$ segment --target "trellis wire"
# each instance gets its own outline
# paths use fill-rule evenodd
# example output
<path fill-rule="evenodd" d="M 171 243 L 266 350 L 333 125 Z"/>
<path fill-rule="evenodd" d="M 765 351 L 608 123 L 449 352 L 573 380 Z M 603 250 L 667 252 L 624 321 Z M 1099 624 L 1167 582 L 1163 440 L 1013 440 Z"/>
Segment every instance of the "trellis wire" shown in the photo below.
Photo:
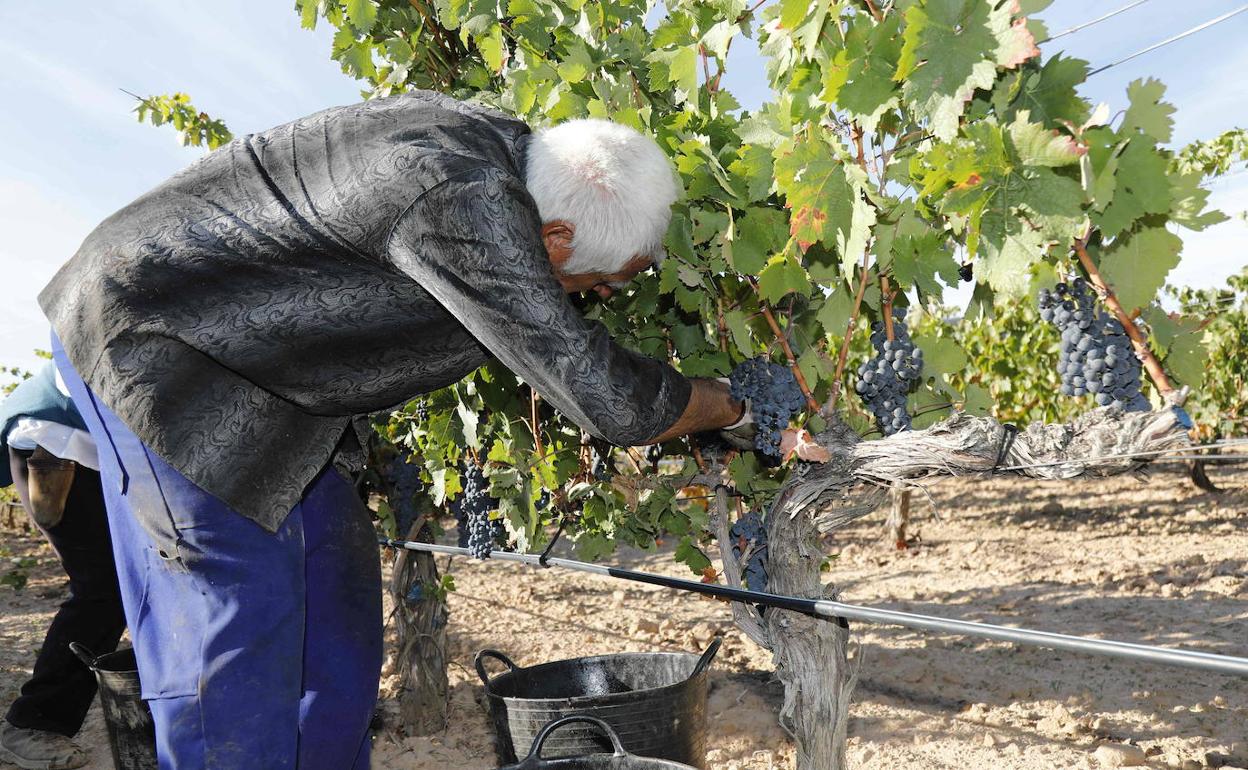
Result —
<path fill-rule="evenodd" d="M 1127 56 L 1092 70 L 1088 73 L 1087 78 L 1095 75 L 1145 54 L 1153 51 L 1223 22 L 1243 12 L 1248 10 L 1248 3 L 1240 7 L 1185 31 L 1135 52 Z"/>
<path fill-rule="evenodd" d="M 1057 39 L 1105 21 L 1140 5 L 1141 5 L 1149 0 L 1135 0 L 1126 5 L 1091 20 L 1071 27 L 1052 35 L 1045 39 L 1039 42 L 1043 44 Z"/>
<path fill-rule="evenodd" d="M 1005 641 L 1020 644 L 1144 662 L 1158 663 L 1233 675 L 1248 676 L 1248 658 L 1098 639 L 868 607 L 840 602 L 779 595 L 594 564 L 551 556 L 544 565 L 719 597 L 752 604 L 790 610 L 820 617 L 846 619 Z M 470 556 L 470 550 L 463 548 L 379 537 L 379 543 L 387 547 L 444 554 Z M 489 560 L 516 562 L 541 567 L 538 555 L 495 551 Z"/>

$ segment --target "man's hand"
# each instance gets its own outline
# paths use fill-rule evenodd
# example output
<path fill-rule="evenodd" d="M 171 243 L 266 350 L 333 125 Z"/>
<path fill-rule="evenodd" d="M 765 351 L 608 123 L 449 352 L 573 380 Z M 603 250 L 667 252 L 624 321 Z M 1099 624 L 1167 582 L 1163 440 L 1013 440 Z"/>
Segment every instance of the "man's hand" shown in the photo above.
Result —
<path fill-rule="evenodd" d="M 647 443 L 660 443 L 676 437 L 717 429 L 736 423 L 746 414 L 745 404 L 732 398 L 727 384 L 716 380 L 696 379 L 691 381 L 692 389 L 688 404 L 679 419 L 667 430 L 661 434 L 650 439 Z"/>
<path fill-rule="evenodd" d="M 745 409 L 740 419 L 720 430 L 720 436 L 730 445 L 737 449 L 744 450 L 752 450 L 757 449 L 755 441 L 758 430 L 748 400 Z"/>

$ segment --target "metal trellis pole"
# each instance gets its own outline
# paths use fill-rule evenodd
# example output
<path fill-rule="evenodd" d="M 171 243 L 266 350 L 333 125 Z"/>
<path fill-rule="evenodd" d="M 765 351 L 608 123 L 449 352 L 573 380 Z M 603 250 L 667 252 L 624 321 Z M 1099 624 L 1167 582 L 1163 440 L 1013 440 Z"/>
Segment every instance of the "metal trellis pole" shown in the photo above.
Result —
<path fill-rule="evenodd" d="M 544 565 L 650 584 L 764 606 L 786 609 L 826 618 L 837 618 L 900 626 L 914 629 L 979 637 L 1020 644 L 1138 661 L 1178 666 L 1233 675 L 1248 676 L 1248 658 L 1061 634 L 875 608 L 832 601 L 810 599 L 759 592 L 554 557 L 545 559 Z M 379 538 L 379 543 L 388 547 L 444 554 L 469 556 L 471 552 L 465 548 L 385 538 Z M 541 567 L 540 555 L 505 552 L 493 552 L 491 560 L 516 562 Z"/>

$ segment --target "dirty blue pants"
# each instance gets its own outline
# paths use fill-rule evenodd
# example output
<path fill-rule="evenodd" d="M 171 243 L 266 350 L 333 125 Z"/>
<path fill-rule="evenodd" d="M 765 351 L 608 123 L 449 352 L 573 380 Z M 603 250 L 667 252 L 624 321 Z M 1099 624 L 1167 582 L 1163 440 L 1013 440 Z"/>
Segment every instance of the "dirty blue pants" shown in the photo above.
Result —
<path fill-rule="evenodd" d="M 366 770 L 369 765 L 368 726 L 376 701 L 381 658 L 381 609 L 378 552 L 368 514 L 350 484 L 331 466 L 318 476 L 275 534 L 269 532 L 200 489 L 149 450 L 82 382 L 54 337 L 54 359 L 99 449 L 102 481 L 125 612 L 138 661 L 143 697 L 150 704 L 156 726 L 159 767 L 172 770 Z"/>

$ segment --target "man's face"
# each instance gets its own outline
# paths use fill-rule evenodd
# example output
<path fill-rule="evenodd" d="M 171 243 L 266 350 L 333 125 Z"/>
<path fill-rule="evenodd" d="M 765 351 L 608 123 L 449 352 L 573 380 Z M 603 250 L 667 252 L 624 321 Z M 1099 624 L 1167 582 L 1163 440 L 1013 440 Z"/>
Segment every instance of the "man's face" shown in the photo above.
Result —
<path fill-rule="evenodd" d="M 569 294 L 579 293 L 592 290 L 604 299 L 610 298 L 614 292 L 652 264 L 652 257 L 647 255 L 636 255 L 616 273 L 566 273 L 563 268 L 572 257 L 572 241 L 573 229 L 570 224 L 560 221 L 553 221 L 543 226 L 542 235 L 556 278 Z"/>

